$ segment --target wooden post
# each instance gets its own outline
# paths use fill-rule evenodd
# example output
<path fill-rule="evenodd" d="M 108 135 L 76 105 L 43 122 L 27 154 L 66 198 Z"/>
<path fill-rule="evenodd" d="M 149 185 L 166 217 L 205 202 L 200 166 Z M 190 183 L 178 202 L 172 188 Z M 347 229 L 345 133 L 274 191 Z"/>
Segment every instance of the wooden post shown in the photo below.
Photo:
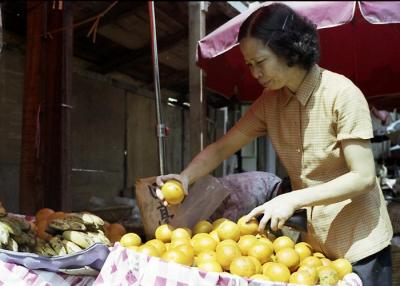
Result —
<path fill-rule="evenodd" d="M 203 75 L 201 69 L 196 64 L 196 60 L 197 44 L 200 39 L 205 36 L 205 22 L 207 6 L 206 1 L 188 1 L 189 8 L 189 19 L 188 23 L 189 27 L 189 83 L 190 119 L 190 153 L 191 159 L 207 145 L 207 103 L 203 90 Z"/>
<path fill-rule="evenodd" d="M 71 87 L 72 35 L 72 10 L 70 1 L 63 1 L 63 6 L 52 7 L 52 1 L 27 1 L 27 44 L 25 86 L 25 92 L 23 102 L 23 113 L 21 153 L 20 194 L 20 212 L 27 214 L 33 214 L 41 207 L 48 207 L 58 210 L 68 210 L 68 203 L 67 199 L 70 172 L 69 161 L 69 96 Z M 60 32 L 48 33 L 61 27 L 68 27 Z"/>
<path fill-rule="evenodd" d="M 3 34 L 2 21 L 3 23 L 2 18 L 2 5 L 0 2 L 0 53 L 2 52 L 3 44 Z"/>

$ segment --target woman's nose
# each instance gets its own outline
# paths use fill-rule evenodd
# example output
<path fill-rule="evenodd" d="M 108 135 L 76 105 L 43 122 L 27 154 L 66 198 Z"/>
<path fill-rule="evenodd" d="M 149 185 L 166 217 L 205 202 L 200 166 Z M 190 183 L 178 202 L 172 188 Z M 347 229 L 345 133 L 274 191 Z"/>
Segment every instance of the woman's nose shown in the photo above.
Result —
<path fill-rule="evenodd" d="M 253 77 L 258 80 L 260 77 L 261 79 L 262 74 L 260 69 L 255 67 L 251 67 L 250 70 Z"/>

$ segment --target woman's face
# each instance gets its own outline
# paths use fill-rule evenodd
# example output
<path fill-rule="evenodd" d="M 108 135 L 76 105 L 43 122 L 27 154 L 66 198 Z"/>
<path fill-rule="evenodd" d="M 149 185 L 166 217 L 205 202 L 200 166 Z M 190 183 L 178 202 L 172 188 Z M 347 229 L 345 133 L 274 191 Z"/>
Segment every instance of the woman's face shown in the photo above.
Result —
<path fill-rule="evenodd" d="M 240 49 L 244 57 L 245 63 L 248 65 L 252 75 L 263 87 L 269 90 L 277 90 L 282 88 L 287 85 L 289 67 L 287 65 L 285 61 L 282 57 L 278 57 L 268 46 L 264 45 L 262 41 L 258 39 L 250 37 L 245 37 L 240 42 Z"/>

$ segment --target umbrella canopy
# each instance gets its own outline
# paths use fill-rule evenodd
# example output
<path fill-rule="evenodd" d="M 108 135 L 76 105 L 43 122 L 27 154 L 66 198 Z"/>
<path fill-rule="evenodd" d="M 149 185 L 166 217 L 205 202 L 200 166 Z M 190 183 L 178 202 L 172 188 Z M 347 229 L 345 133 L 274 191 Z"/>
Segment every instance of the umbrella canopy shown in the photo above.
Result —
<path fill-rule="evenodd" d="M 307 17 L 317 25 L 320 39 L 321 53 L 319 66 L 344 75 L 349 78 L 363 91 L 369 102 L 380 108 L 389 108 L 400 107 L 400 2 L 378 1 L 344 1 L 340 2 L 326 1 L 312 1 L 308 2 L 298 1 L 283 2 L 297 12 Z M 262 92 L 262 86 L 252 77 L 240 51 L 237 41 L 238 32 L 241 24 L 251 13 L 260 7 L 268 5 L 274 2 L 265 2 L 253 7 L 233 18 L 198 42 L 197 61 L 198 66 L 203 69 L 206 75 L 205 85 L 210 89 L 226 97 L 236 96 L 240 102 L 250 102 L 257 98 Z"/>

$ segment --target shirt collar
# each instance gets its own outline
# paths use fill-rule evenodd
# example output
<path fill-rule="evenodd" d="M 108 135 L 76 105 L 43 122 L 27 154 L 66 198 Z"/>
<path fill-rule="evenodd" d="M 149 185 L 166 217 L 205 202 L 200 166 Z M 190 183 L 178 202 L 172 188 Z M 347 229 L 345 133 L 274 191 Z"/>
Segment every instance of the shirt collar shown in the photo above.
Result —
<path fill-rule="evenodd" d="M 310 70 L 305 77 L 298 90 L 295 94 L 292 93 L 289 89 L 285 88 L 281 90 L 281 97 L 282 95 L 281 102 L 285 107 L 294 95 L 295 96 L 300 103 L 301 103 L 304 107 L 312 94 L 316 86 L 319 84 L 320 80 L 321 69 L 316 63 Z"/>

